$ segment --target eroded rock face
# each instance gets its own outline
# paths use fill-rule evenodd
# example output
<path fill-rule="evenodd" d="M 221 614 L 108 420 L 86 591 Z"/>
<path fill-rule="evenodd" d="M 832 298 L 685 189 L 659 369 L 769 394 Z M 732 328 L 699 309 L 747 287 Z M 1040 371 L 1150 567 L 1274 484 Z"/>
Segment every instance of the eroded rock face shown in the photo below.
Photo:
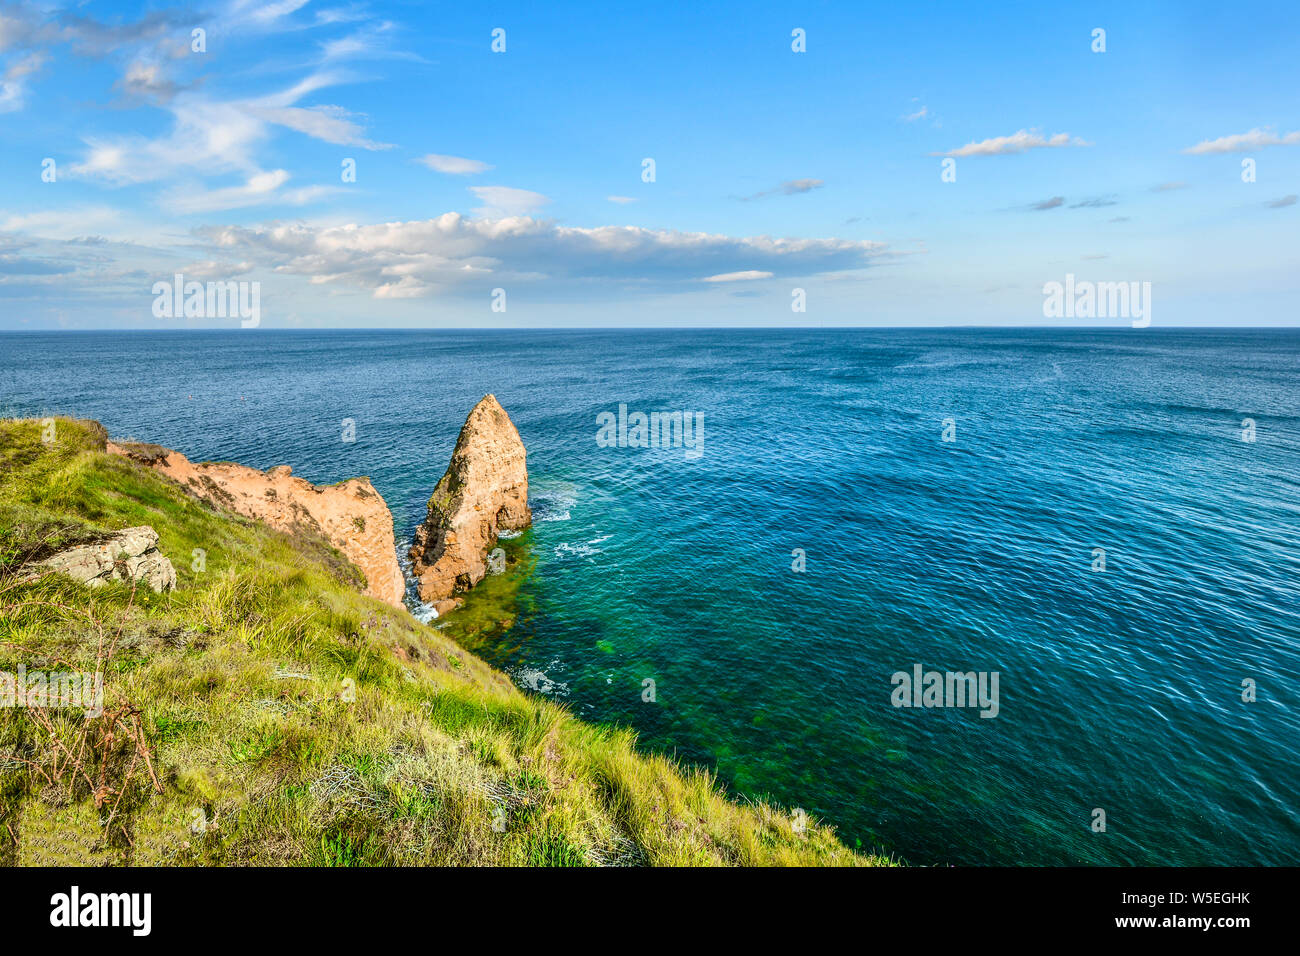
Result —
<path fill-rule="evenodd" d="M 410 554 L 421 600 L 444 608 L 453 594 L 464 592 L 482 580 L 487 572 L 487 555 L 496 544 L 499 531 L 525 529 L 531 522 L 525 448 L 515 427 L 495 397 L 489 394 L 474 407 L 462 428 L 449 465 L 429 501 L 426 520 L 418 527 Z"/>
<path fill-rule="evenodd" d="M 367 478 L 355 478 L 331 486 L 318 486 L 292 475 L 290 466 L 282 465 L 263 471 L 232 463 L 193 463 L 180 453 L 157 445 L 108 441 L 107 450 L 139 462 L 178 481 L 194 495 L 226 509 L 286 531 L 300 525 L 321 534 L 363 572 L 368 583 L 364 593 L 399 608 L 403 607 L 404 579 L 397 560 L 393 520 L 386 503 Z"/>
<path fill-rule="evenodd" d="M 29 581 L 48 573 L 61 573 L 90 586 L 99 586 L 115 580 L 146 585 L 158 593 L 175 589 L 177 578 L 173 564 L 157 549 L 158 535 L 151 526 L 139 526 L 126 529 L 99 543 L 76 546 L 35 563 L 29 567 Z"/>

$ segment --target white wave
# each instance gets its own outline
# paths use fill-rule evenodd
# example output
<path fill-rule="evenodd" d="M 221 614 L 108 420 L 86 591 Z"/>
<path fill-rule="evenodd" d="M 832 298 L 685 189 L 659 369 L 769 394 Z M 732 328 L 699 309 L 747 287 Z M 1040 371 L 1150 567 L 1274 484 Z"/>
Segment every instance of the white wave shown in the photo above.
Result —
<path fill-rule="evenodd" d="M 604 553 L 601 549 L 594 547 L 589 543 L 577 543 L 561 542 L 554 550 L 556 557 L 564 557 L 568 556 L 583 557 L 589 557 L 593 555 Z"/>
<path fill-rule="evenodd" d="M 546 488 L 536 492 L 530 496 L 530 504 L 533 508 L 534 522 L 570 521 L 570 510 L 576 503 L 578 499 L 576 487 L 570 486 L 555 488 Z"/>
<path fill-rule="evenodd" d="M 552 680 L 541 669 L 524 666 L 516 670 L 513 675 L 516 683 L 525 688 L 545 695 L 565 697 L 569 695 L 569 688 L 566 683 Z"/>

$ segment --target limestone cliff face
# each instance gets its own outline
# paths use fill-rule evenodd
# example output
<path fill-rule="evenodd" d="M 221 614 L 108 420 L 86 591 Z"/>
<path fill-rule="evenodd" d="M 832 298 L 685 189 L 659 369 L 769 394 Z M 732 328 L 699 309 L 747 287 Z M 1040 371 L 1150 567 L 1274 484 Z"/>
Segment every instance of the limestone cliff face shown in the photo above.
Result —
<path fill-rule="evenodd" d="M 474 407 L 462 428 L 449 465 L 429 501 L 426 520 L 418 527 L 410 553 L 421 599 L 445 607 L 452 595 L 467 590 L 483 579 L 487 571 L 487 555 L 496 544 L 499 531 L 525 529 L 531 522 L 525 448 L 515 427 L 495 396 L 488 394 Z"/>
<path fill-rule="evenodd" d="M 157 445 L 108 441 L 107 451 L 128 457 L 174 479 L 199 498 L 285 531 L 301 525 L 322 535 L 363 572 L 368 583 L 364 593 L 399 608 L 403 607 L 404 579 L 397 560 L 392 516 L 385 502 L 367 478 L 354 478 L 332 486 L 317 486 L 291 475 L 291 467 L 283 465 L 263 471 L 232 463 L 193 463 L 180 453 Z"/>

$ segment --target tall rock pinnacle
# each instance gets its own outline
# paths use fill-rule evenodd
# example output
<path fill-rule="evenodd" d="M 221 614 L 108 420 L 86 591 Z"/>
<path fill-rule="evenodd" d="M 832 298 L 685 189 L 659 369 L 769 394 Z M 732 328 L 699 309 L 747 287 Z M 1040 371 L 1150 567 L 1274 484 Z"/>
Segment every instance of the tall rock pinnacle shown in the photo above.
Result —
<path fill-rule="evenodd" d="M 474 586 L 487 575 L 487 554 L 496 544 L 499 531 L 525 529 L 531 522 L 525 448 L 515 427 L 494 395 L 488 394 L 472 409 L 460 433 L 449 465 L 428 502 L 428 515 L 416 532 L 410 554 L 421 600 L 436 605 Z"/>

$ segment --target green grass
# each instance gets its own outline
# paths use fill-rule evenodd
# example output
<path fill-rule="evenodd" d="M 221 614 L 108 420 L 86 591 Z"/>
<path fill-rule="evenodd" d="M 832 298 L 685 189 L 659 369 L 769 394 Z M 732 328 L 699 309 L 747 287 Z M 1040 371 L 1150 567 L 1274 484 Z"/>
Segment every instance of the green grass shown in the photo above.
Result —
<path fill-rule="evenodd" d="M 0 708 L 0 865 L 97 864 L 366 866 L 375 865 L 880 865 L 889 860 L 848 850 L 824 825 L 799 829 L 791 815 L 772 806 L 730 800 L 707 772 L 639 751 L 630 730 L 585 724 L 549 700 L 526 694 L 447 635 L 360 593 L 360 573 L 323 540 L 289 534 L 213 509 L 142 466 L 105 453 L 98 424 L 58 419 L 54 442 L 43 442 L 41 422 L 0 420 L 0 671 L 72 669 L 104 673 L 105 709 L 133 733 L 103 734 L 109 718 L 89 719 L 80 710 Z M 92 590 L 54 575 L 22 584 L 18 568 L 68 545 L 143 523 L 153 526 L 178 573 L 178 589 L 164 596 L 116 583 Z"/>

